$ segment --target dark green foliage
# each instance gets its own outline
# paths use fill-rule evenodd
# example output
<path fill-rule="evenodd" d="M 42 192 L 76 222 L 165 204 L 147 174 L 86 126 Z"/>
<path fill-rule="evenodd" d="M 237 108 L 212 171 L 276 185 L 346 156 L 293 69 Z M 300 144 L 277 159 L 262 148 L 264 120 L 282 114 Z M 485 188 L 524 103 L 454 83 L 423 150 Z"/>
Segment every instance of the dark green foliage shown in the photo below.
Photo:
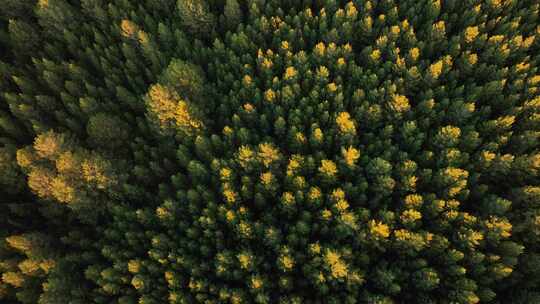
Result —
<path fill-rule="evenodd" d="M 540 2 L 532 0 L 438 1 L 148 0 L 144 1 L 64 0 L 4 0 L 0 6 L 0 268 L 0 303 L 130 303 L 446 303 L 536 303 L 540 301 Z"/>

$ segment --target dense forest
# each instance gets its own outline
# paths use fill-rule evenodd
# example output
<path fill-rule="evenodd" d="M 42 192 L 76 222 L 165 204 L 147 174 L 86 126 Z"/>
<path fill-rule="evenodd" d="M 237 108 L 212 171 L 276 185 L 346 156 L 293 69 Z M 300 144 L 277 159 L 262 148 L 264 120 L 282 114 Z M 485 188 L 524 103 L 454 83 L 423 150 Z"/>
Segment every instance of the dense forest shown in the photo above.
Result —
<path fill-rule="evenodd" d="M 0 303 L 48 304 L 275 303 L 286 304 L 319 303 L 419 304 L 540 303 L 540 0 L 7 0 L 0 2 Z"/>

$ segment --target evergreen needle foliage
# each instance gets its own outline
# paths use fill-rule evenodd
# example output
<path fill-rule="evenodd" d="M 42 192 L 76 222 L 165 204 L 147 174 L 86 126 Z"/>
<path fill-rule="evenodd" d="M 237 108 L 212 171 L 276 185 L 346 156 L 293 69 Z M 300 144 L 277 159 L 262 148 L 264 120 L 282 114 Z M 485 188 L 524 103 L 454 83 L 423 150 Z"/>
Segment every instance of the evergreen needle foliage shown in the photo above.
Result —
<path fill-rule="evenodd" d="M 0 11 L 0 303 L 52 304 L 271 303 L 467 304 L 540 303 L 540 1 L 531 0 L 1 0 Z"/>

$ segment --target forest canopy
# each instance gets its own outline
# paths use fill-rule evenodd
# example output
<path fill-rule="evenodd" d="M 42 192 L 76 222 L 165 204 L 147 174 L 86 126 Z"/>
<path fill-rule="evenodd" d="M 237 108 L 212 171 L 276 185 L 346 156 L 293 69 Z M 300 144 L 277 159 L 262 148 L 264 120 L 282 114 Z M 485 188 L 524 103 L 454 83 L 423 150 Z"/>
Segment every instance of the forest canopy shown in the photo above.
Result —
<path fill-rule="evenodd" d="M 540 303 L 540 1 L 533 0 L 2 0 L 0 4 L 0 303 L 49 304 L 273 303 L 466 304 Z"/>

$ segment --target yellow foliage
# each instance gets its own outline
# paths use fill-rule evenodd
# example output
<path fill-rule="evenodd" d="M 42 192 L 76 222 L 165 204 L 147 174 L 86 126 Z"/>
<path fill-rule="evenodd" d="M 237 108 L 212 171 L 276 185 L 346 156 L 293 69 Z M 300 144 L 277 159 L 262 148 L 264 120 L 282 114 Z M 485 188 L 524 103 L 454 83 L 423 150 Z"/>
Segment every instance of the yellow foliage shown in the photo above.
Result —
<path fill-rule="evenodd" d="M 312 200 L 314 200 L 319 199 L 322 195 L 321 190 L 317 187 L 311 187 L 308 194 L 308 198 Z"/>
<path fill-rule="evenodd" d="M 59 134 L 52 131 L 47 132 L 37 136 L 34 141 L 34 149 L 36 150 L 36 154 L 41 158 L 53 159 L 57 157 L 60 153 L 64 152 L 65 148 L 65 137 L 63 134 Z"/>
<path fill-rule="evenodd" d="M 69 185 L 63 178 L 59 177 L 56 177 L 52 180 L 51 185 L 51 191 L 53 195 L 59 202 L 64 203 L 70 203 L 74 201 L 75 191 L 72 186 Z"/>
<path fill-rule="evenodd" d="M 252 82 L 252 78 L 248 75 L 245 75 L 243 78 L 243 83 L 245 86 L 249 86 Z"/>
<path fill-rule="evenodd" d="M 147 33 L 141 30 L 140 29 L 137 33 L 137 37 L 139 42 L 140 43 L 144 45 L 148 44 L 149 40 L 149 37 Z"/>
<path fill-rule="evenodd" d="M 238 231 L 244 238 L 248 238 L 251 237 L 252 233 L 252 229 L 250 225 L 247 223 L 243 221 L 238 224 Z"/>
<path fill-rule="evenodd" d="M 340 112 L 336 118 L 336 122 L 339 129 L 341 133 L 355 135 L 356 133 L 356 129 L 354 121 L 350 119 L 352 118 L 348 112 Z"/>
<path fill-rule="evenodd" d="M 327 85 L 328 91 L 333 92 L 334 92 L 338 89 L 337 88 L 336 84 L 332 82 L 333 83 L 330 83 Z"/>
<path fill-rule="evenodd" d="M 340 199 L 335 205 L 336 209 L 340 212 L 344 212 L 349 206 L 348 202 L 344 199 Z"/>
<path fill-rule="evenodd" d="M 187 133 L 191 134 L 199 130 L 203 127 L 202 122 L 192 116 L 187 103 L 179 97 L 177 93 L 166 87 L 159 84 L 151 86 L 149 93 L 149 107 L 151 112 L 158 117 L 159 124 L 162 129 L 166 129 L 168 124 L 172 122 L 176 126 Z"/>
<path fill-rule="evenodd" d="M 320 66 L 317 70 L 317 76 L 322 77 L 320 78 L 325 78 L 329 77 L 329 70 L 324 66 Z"/>
<path fill-rule="evenodd" d="M 332 212 L 330 210 L 326 209 L 324 209 L 321 213 L 322 218 L 326 220 L 329 220 L 332 216 Z"/>
<path fill-rule="evenodd" d="M 52 193 L 51 190 L 51 184 L 53 179 L 54 173 L 44 168 L 39 167 L 30 171 L 28 178 L 28 186 L 40 197 L 44 198 L 51 197 Z"/>
<path fill-rule="evenodd" d="M 22 252 L 27 252 L 32 248 L 32 244 L 29 239 L 21 235 L 14 235 L 12 236 L 6 237 L 6 239 L 5 239 L 9 246 Z"/>
<path fill-rule="evenodd" d="M 322 41 L 315 46 L 314 53 L 319 56 L 323 56 L 325 53 L 326 48 L 324 43 Z"/>
<path fill-rule="evenodd" d="M 73 153 L 69 151 L 61 154 L 60 155 L 56 160 L 56 168 L 59 173 L 76 173 L 79 169 L 80 171 L 81 160 L 78 156 Z"/>
<path fill-rule="evenodd" d="M 301 132 L 297 132 L 295 135 L 295 137 L 296 141 L 302 144 L 306 142 L 306 138 L 304 134 Z"/>
<path fill-rule="evenodd" d="M 381 51 L 378 49 L 376 49 L 371 52 L 370 57 L 373 61 L 378 61 L 380 59 L 381 55 Z"/>
<path fill-rule="evenodd" d="M 319 243 L 317 242 L 315 243 L 313 243 L 309 245 L 309 251 L 313 254 L 315 255 L 320 253 L 321 251 L 321 247 Z"/>
<path fill-rule="evenodd" d="M 333 190 L 331 196 L 334 201 L 339 201 L 337 200 L 345 199 L 345 193 L 341 188 L 337 188 Z"/>
<path fill-rule="evenodd" d="M 227 202 L 230 204 L 234 203 L 236 201 L 237 193 L 229 189 L 224 189 L 223 194 Z"/>
<path fill-rule="evenodd" d="M 233 129 L 231 127 L 227 126 L 226 125 L 223 129 L 223 134 L 229 136 L 233 134 Z"/>
<path fill-rule="evenodd" d="M 407 186 L 413 189 L 416 188 L 416 184 L 418 179 L 416 176 L 409 176 L 405 178 L 403 182 L 405 186 Z"/>
<path fill-rule="evenodd" d="M 530 36 L 528 37 L 523 41 L 522 46 L 524 48 L 529 48 L 533 43 L 535 39 L 535 36 Z"/>
<path fill-rule="evenodd" d="M 292 67 L 287 67 L 285 72 L 284 79 L 289 79 L 295 77 L 297 74 L 297 72 L 295 68 L 291 66 Z"/>
<path fill-rule="evenodd" d="M 290 192 L 284 192 L 282 196 L 283 197 L 283 201 L 288 205 L 289 205 L 293 204 L 295 200 L 294 195 Z"/>
<path fill-rule="evenodd" d="M 388 238 L 390 234 L 390 229 L 387 225 L 377 221 L 373 220 L 371 220 L 368 225 L 370 233 L 374 236 L 380 238 Z"/>
<path fill-rule="evenodd" d="M 509 128 L 514 124 L 515 120 L 515 116 L 502 116 L 496 120 L 496 124 L 501 127 L 504 128 Z"/>
<path fill-rule="evenodd" d="M 262 63 L 263 68 L 267 69 L 271 69 L 273 65 L 273 61 L 272 63 L 271 59 L 265 58 L 264 59 Z"/>
<path fill-rule="evenodd" d="M 445 176 L 449 176 L 451 179 L 456 181 L 462 179 L 466 179 L 468 176 L 469 175 L 467 171 L 464 170 L 459 168 L 449 167 L 444 170 L 444 174 Z"/>
<path fill-rule="evenodd" d="M 287 253 L 282 253 L 279 258 L 279 261 L 281 265 L 286 271 L 291 271 L 294 266 L 294 260 L 292 256 L 291 256 Z"/>
<path fill-rule="evenodd" d="M 22 287 L 24 283 L 25 279 L 23 275 L 21 273 L 17 272 L 6 272 L 2 274 L 2 281 L 15 287 Z"/>
<path fill-rule="evenodd" d="M 469 236 L 468 239 L 470 243 L 474 246 L 477 246 L 481 243 L 479 242 L 484 239 L 484 237 L 482 233 L 478 231 L 472 231 Z"/>
<path fill-rule="evenodd" d="M 322 142 L 324 136 L 322 130 L 320 128 L 316 128 L 313 133 L 314 139 L 319 142 Z"/>
<path fill-rule="evenodd" d="M 411 232 L 405 229 L 398 229 L 400 230 L 395 230 L 393 233 L 397 240 L 403 241 L 407 241 L 413 238 Z"/>
<path fill-rule="evenodd" d="M 132 38 L 137 32 L 139 30 L 137 25 L 131 21 L 126 19 L 122 19 L 120 27 L 121 27 L 122 35 L 123 36 L 127 38 Z"/>
<path fill-rule="evenodd" d="M 253 257 L 249 254 L 245 253 L 240 253 L 237 257 L 239 261 L 241 269 L 249 269 L 252 265 L 253 261 Z"/>
<path fill-rule="evenodd" d="M 141 263 L 137 260 L 130 260 L 128 263 L 128 271 L 131 273 L 137 273 L 139 272 L 141 267 Z"/>
<path fill-rule="evenodd" d="M 367 16 L 363 19 L 363 23 L 367 29 L 371 29 L 373 24 L 373 18 L 371 16 Z"/>
<path fill-rule="evenodd" d="M 445 29 L 446 29 L 444 21 L 440 21 L 432 25 L 433 30 L 442 34 L 445 34 Z"/>
<path fill-rule="evenodd" d="M 397 55 L 396 60 L 396 65 L 401 68 L 405 67 L 405 59 L 403 58 L 399 55 Z"/>
<path fill-rule="evenodd" d="M 305 178 L 302 176 L 296 176 L 293 181 L 294 186 L 298 188 L 298 189 L 302 189 L 306 187 L 307 185 Z"/>
<path fill-rule="evenodd" d="M 264 94 L 265 98 L 266 101 L 271 103 L 272 102 L 274 101 L 276 97 L 276 93 L 271 89 L 268 89 Z"/>
<path fill-rule="evenodd" d="M 490 0 L 490 5 L 496 8 L 500 8 L 501 6 L 505 5 L 507 1 L 505 0 Z"/>
<path fill-rule="evenodd" d="M 347 149 L 343 148 L 342 147 L 341 152 L 346 164 L 350 167 L 353 167 L 360 156 L 360 152 L 355 148 L 351 146 L 350 145 Z"/>
<path fill-rule="evenodd" d="M 478 26 L 473 26 L 471 27 L 467 27 L 465 31 L 465 41 L 468 43 L 470 43 L 475 40 L 478 35 L 479 35 L 479 31 Z"/>
<path fill-rule="evenodd" d="M 258 276 L 252 276 L 251 279 L 251 288 L 256 289 L 258 289 L 262 287 L 263 286 L 263 282 L 261 278 Z"/>
<path fill-rule="evenodd" d="M 229 181 L 232 175 L 232 170 L 229 168 L 225 167 L 220 170 L 220 179 L 223 181 Z"/>
<path fill-rule="evenodd" d="M 384 48 L 388 42 L 388 37 L 386 36 L 381 36 L 377 38 L 375 42 L 378 48 Z M 375 52 L 375 50 L 371 53 Z M 380 55 L 380 51 L 379 54 Z M 380 56 L 378 57 L 380 58 Z"/>
<path fill-rule="evenodd" d="M 252 149 L 247 146 L 241 146 L 239 149 L 238 154 L 238 158 L 239 162 L 242 167 L 246 167 L 254 158 L 255 154 Z"/>
<path fill-rule="evenodd" d="M 504 57 L 505 55 L 505 57 L 509 55 L 510 51 L 510 49 L 508 43 L 504 43 L 500 48 L 500 52 Z"/>
<path fill-rule="evenodd" d="M 236 217 L 234 213 L 234 211 L 230 210 L 229 209 L 226 213 L 226 218 L 228 222 L 232 222 Z"/>
<path fill-rule="evenodd" d="M 478 58 L 477 54 L 473 53 L 467 56 L 467 59 L 471 65 L 475 65 L 477 63 L 478 59 Z"/>
<path fill-rule="evenodd" d="M 44 9 L 42 8 L 47 8 L 49 5 L 49 0 L 38 0 L 38 4 L 39 8 Z"/>
<path fill-rule="evenodd" d="M 41 261 L 39 267 L 46 273 L 50 273 L 48 272 L 56 266 L 56 265 L 55 261 L 51 259 L 48 259 Z"/>
<path fill-rule="evenodd" d="M 273 144 L 269 143 L 262 143 L 257 146 L 259 150 L 257 155 L 260 161 L 267 167 L 272 163 L 280 159 L 280 155 L 279 151 Z"/>
<path fill-rule="evenodd" d="M 322 283 L 326 281 L 326 279 L 323 273 L 321 272 L 319 272 L 319 275 L 317 277 L 318 282 Z"/>
<path fill-rule="evenodd" d="M 347 18 L 348 17 L 353 18 L 357 16 L 357 10 L 353 2 L 351 0 L 350 3 L 349 1 L 345 7 L 346 11 Z"/>
<path fill-rule="evenodd" d="M 82 173 L 84 178 L 87 182 L 95 185 L 99 189 L 105 189 L 109 186 L 115 182 L 106 172 L 106 166 L 104 163 L 104 161 L 99 158 L 92 159 L 85 159 L 82 164 Z"/>
<path fill-rule="evenodd" d="M 167 282 L 169 286 L 172 286 L 174 283 L 174 273 L 170 271 L 165 271 L 164 275 Z"/>
<path fill-rule="evenodd" d="M 338 171 L 337 168 L 336 164 L 333 161 L 329 160 L 322 160 L 321 162 L 321 166 L 318 168 L 319 172 L 327 176 L 332 177 L 336 175 Z"/>
<path fill-rule="evenodd" d="M 266 173 L 261 173 L 260 178 L 262 184 L 266 186 L 270 185 L 273 182 L 274 178 L 273 174 L 270 172 L 264 172 Z"/>
<path fill-rule="evenodd" d="M 351 212 L 342 212 L 342 214 L 340 216 L 341 222 L 342 220 L 345 224 L 354 229 L 358 229 L 357 228 L 356 220 L 357 221 L 355 214 Z"/>
<path fill-rule="evenodd" d="M 503 218 L 499 218 L 495 216 L 493 216 L 489 218 L 489 219 L 486 223 L 486 228 L 493 231 L 497 232 L 501 237 L 506 238 L 507 238 L 511 236 L 512 225 L 507 219 Z"/>
<path fill-rule="evenodd" d="M 26 259 L 19 263 L 18 266 L 19 270 L 20 269 L 23 274 L 32 276 L 33 275 L 37 274 L 37 272 L 41 269 L 39 261 L 32 259 Z"/>
<path fill-rule="evenodd" d="M 499 43 L 503 41 L 505 37 L 504 35 L 493 35 L 495 36 L 491 36 L 488 40 L 488 42 L 495 43 Z"/>
<path fill-rule="evenodd" d="M 405 197 L 405 206 L 407 206 L 407 208 L 414 208 L 416 209 L 420 207 L 423 203 L 423 199 L 421 195 L 415 194 L 410 194 Z"/>
<path fill-rule="evenodd" d="M 28 148 L 24 148 L 22 149 L 18 149 L 16 153 L 16 156 L 17 164 L 23 168 L 27 168 L 31 166 L 32 163 L 35 162 L 35 158 L 32 152 Z"/>
<path fill-rule="evenodd" d="M 234 304 L 242 304 L 243 302 L 242 297 L 238 294 L 234 292 L 233 293 L 230 298 L 231 303 Z"/>
<path fill-rule="evenodd" d="M 460 137 L 461 133 L 461 131 L 458 127 L 454 127 L 454 126 L 449 125 L 442 128 L 441 129 L 439 133 L 442 138 L 446 140 L 456 140 Z"/>
<path fill-rule="evenodd" d="M 300 166 L 303 161 L 303 159 L 301 155 L 294 154 L 296 155 L 292 155 L 289 161 L 287 168 L 287 174 L 288 176 L 292 176 L 300 167 Z"/>
<path fill-rule="evenodd" d="M 344 262 L 341 259 L 341 255 L 338 253 L 330 249 L 326 250 L 325 259 L 326 264 L 330 267 L 332 277 L 336 279 L 338 279 L 346 277 L 348 273 L 348 265 Z"/>
<path fill-rule="evenodd" d="M 138 290 L 143 288 L 144 286 L 144 281 L 139 277 L 136 276 L 132 278 L 131 283 L 134 287 L 134 288 Z"/>
<path fill-rule="evenodd" d="M 496 155 L 496 154 L 490 151 L 485 151 L 481 153 L 481 157 L 483 161 L 488 163 L 495 159 Z"/>
<path fill-rule="evenodd" d="M 188 134 L 191 133 L 202 128 L 202 123 L 198 120 L 193 117 L 189 110 L 188 104 L 185 101 L 181 100 L 177 104 L 175 113 L 174 114 L 174 118 L 177 126 L 179 126 L 182 130 L 186 130 Z"/>
<path fill-rule="evenodd" d="M 156 208 L 156 215 L 161 219 L 170 218 L 172 215 L 169 210 L 161 206 Z"/>
<path fill-rule="evenodd" d="M 528 70 L 530 66 L 530 65 L 531 64 L 522 62 L 516 65 L 516 70 L 519 72 Z"/>
<path fill-rule="evenodd" d="M 431 76 L 436 79 L 441 75 L 443 67 L 443 62 L 444 61 L 440 60 L 435 63 L 430 65 L 429 70 Z"/>
<path fill-rule="evenodd" d="M 405 211 L 404 211 L 400 217 L 401 221 L 405 223 L 411 223 L 421 219 L 422 217 L 421 213 L 413 209 L 409 209 Z"/>
<path fill-rule="evenodd" d="M 418 249 L 419 249 L 425 246 L 428 241 L 432 238 L 432 235 L 428 234 L 423 237 L 423 236 L 416 233 L 411 232 L 405 229 L 400 229 L 393 232 L 394 236 L 397 241 L 402 242 L 410 246 L 412 245 L 414 247 Z"/>
<path fill-rule="evenodd" d="M 393 94 L 392 96 L 391 105 L 394 110 L 395 111 L 399 113 L 405 112 L 409 110 L 410 110 L 410 104 L 408 99 L 406 96 L 397 94 Z"/>

